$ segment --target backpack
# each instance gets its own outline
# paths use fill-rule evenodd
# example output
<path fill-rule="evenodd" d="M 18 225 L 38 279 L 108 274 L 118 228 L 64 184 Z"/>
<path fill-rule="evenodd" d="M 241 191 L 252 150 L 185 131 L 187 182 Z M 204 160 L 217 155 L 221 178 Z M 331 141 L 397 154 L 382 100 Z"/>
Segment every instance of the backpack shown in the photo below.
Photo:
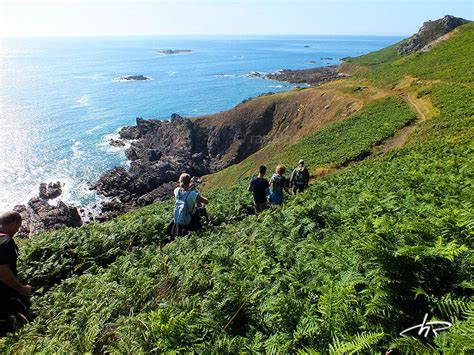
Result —
<path fill-rule="evenodd" d="M 282 176 L 276 175 L 275 173 L 272 178 L 272 192 L 275 193 L 279 194 L 283 194 L 283 190 L 285 178 Z"/>
<path fill-rule="evenodd" d="M 295 171 L 294 180 L 294 185 L 297 186 L 304 186 L 306 183 L 305 175 L 304 173 L 304 169 L 298 169 Z"/>
<path fill-rule="evenodd" d="M 192 218 L 192 214 L 189 208 L 187 201 L 191 191 L 189 191 L 185 194 L 181 194 L 178 190 L 176 194 L 176 199 L 174 211 L 174 223 L 180 225 L 189 225 Z"/>

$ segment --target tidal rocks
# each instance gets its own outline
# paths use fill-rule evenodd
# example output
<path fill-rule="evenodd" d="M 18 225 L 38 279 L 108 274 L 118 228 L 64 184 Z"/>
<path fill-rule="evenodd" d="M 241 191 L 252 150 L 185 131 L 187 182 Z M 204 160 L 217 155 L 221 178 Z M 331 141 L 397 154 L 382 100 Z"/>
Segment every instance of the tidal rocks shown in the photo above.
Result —
<path fill-rule="evenodd" d="M 111 138 L 109 141 L 109 144 L 114 147 L 123 147 L 125 146 L 125 142 L 124 141 L 119 139 L 115 139 Z"/>
<path fill-rule="evenodd" d="M 453 30 L 457 27 L 466 23 L 471 22 L 462 18 L 458 18 L 450 15 L 447 15 L 442 18 L 434 21 L 428 21 L 424 23 L 418 32 L 397 48 L 399 53 L 403 55 L 412 53 L 421 50 L 425 47 L 430 45 L 430 43 L 438 39 L 449 32 Z"/>
<path fill-rule="evenodd" d="M 51 205 L 41 198 L 33 198 L 25 205 L 17 205 L 13 209 L 21 214 L 23 221 L 19 234 L 25 236 L 31 236 L 43 230 L 56 229 L 66 226 L 73 227 L 78 227 L 82 225 L 82 220 L 76 207 L 69 206 L 60 200 L 55 207 Z"/>
<path fill-rule="evenodd" d="M 62 185 L 59 181 L 55 183 L 48 183 L 50 184 L 45 183 L 41 183 L 39 189 L 39 197 L 43 199 L 53 199 L 60 196 L 62 193 Z"/>
<path fill-rule="evenodd" d="M 266 74 L 262 72 L 257 71 L 253 71 L 249 73 L 244 75 L 246 77 L 250 78 L 254 78 L 265 79 L 266 78 Z"/>
<path fill-rule="evenodd" d="M 291 70 L 287 69 L 265 76 L 269 79 L 288 82 L 292 83 L 296 83 L 300 84 L 303 83 L 315 86 L 320 84 L 337 78 L 338 76 L 338 66 L 329 66 L 318 68 L 307 69 L 301 70 Z"/>

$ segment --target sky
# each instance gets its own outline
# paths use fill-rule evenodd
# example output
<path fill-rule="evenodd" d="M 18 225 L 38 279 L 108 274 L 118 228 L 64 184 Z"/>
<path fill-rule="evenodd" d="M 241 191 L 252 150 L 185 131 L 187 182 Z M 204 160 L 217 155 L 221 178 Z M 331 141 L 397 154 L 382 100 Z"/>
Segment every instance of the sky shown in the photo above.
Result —
<path fill-rule="evenodd" d="M 436 19 L 448 14 L 473 20 L 474 0 L 359 0 L 208 0 L 0 0 L 0 34 L 5 37 L 18 36 L 67 36 L 160 35 L 164 36 L 177 35 L 270 35 L 274 34 L 303 35 L 410 35 L 416 32 L 424 21 Z"/>

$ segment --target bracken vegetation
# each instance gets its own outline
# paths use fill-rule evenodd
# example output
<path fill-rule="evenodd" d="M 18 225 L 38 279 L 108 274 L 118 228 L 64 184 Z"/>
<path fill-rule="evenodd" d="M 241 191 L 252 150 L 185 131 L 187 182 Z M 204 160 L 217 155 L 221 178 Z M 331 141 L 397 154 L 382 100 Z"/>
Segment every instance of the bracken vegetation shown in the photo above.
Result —
<path fill-rule="evenodd" d="M 171 215 L 171 202 L 160 203 L 140 209 L 107 223 L 41 234 L 21 244 L 20 275 L 42 288 L 33 297 L 35 320 L 0 342 L 11 353 L 34 352 L 126 352 L 131 353 L 177 351 L 214 352 L 262 352 L 383 353 L 390 349 L 403 353 L 425 354 L 466 354 L 474 352 L 473 249 L 474 225 L 474 112 L 472 80 L 463 75 L 474 66 L 468 52 L 474 28 L 470 23 L 430 52 L 412 55 L 369 68 L 361 78 L 377 85 L 408 75 L 436 81 L 409 88 L 436 107 L 439 114 L 418 124 L 403 148 L 372 157 L 316 181 L 302 194 L 288 200 L 285 205 L 256 217 L 251 215 L 250 197 L 245 190 L 246 179 L 228 188 L 209 191 L 211 222 L 201 235 L 194 234 L 167 244 L 164 229 Z M 353 161 L 415 119 L 414 113 L 400 98 L 390 97 L 369 105 L 353 116 L 309 136 L 276 158 L 293 160 L 303 154 L 313 165 L 336 166 Z M 432 320 L 450 321 L 454 326 L 435 337 L 400 337 L 400 331 L 421 323 L 425 314 Z M 448 70 L 440 60 L 439 69 L 433 58 L 448 55 L 459 66 Z"/>

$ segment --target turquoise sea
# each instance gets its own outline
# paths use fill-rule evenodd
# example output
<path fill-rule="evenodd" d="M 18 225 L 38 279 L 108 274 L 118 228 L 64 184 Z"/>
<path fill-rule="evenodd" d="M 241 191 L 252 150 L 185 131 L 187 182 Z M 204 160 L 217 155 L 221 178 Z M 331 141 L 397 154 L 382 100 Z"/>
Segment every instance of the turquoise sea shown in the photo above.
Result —
<path fill-rule="evenodd" d="M 311 36 L 271 36 L 267 37 L 169 37 L 37 38 L 2 38 L 0 84 L 0 212 L 26 201 L 37 193 L 39 182 L 61 181 L 66 184 L 62 200 L 83 207 L 95 202 L 97 198 L 88 185 L 105 171 L 117 165 L 127 165 L 123 151 L 109 146 L 108 141 L 122 126 L 134 124 L 136 117 L 166 119 L 175 112 L 185 116 L 196 116 L 226 110 L 246 99 L 270 91 L 276 92 L 291 89 L 289 84 L 261 79 L 248 74 L 252 72 L 270 73 L 284 68 L 301 69 L 340 63 L 340 59 L 347 56 L 356 56 L 379 49 L 399 41 L 399 37 Z M 114 79 L 128 75 L 145 75 L 153 80 L 122 82 Z M 164 55 L 156 51 L 167 49 L 191 49 L 191 53 Z"/>

